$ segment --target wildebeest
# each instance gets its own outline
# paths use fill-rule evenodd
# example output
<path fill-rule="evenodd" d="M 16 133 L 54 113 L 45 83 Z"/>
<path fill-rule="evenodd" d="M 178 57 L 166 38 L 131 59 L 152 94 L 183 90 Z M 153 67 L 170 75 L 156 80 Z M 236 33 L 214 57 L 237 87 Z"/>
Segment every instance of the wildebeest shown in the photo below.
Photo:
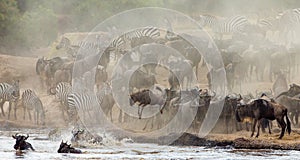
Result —
<path fill-rule="evenodd" d="M 78 149 L 75 149 L 73 146 L 72 148 L 70 143 L 69 146 L 66 141 L 64 144 L 63 140 L 62 140 L 59 148 L 57 152 L 60 153 L 82 153 L 82 151 Z"/>
<path fill-rule="evenodd" d="M 289 96 L 292 97 L 297 95 L 300 94 L 300 86 L 296 84 L 291 84 L 289 90 L 281 93 L 275 98 L 277 98 L 283 95 Z"/>
<path fill-rule="evenodd" d="M 16 139 L 16 144 L 15 142 L 14 149 L 17 150 L 26 150 L 30 149 L 34 151 L 35 150 L 29 142 L 26 142 L 26 141 L 29 137 L 28 133 L 27 136 L 22 135 L 18 135 L 16 132 L 16 134 L 11 136 L 15 139 Z"/>
<path fill-rule="evenodd" d="M 141 70 L 135 70 L 130 78 L 129 83 L 130 91 L 133 91 L 134 87 L 135 88 L 139 90 L 144 88 L 148 89 L 153 86 L 153 85 L 157 83 L 155 76 L 152 74 L 148 74 Z M 128 72 L 133 72 L 130 70 L 125 73 L 126 75 L 127 73 Z"/>
<path fill-rule="evenodd" d="M 286 128 L 288 132 L 290 135 L 291 129 L 291 127 L 289 119 L 287 115 L 288 111 L 286 107 L 277 103 L 271 102 L 269 102 L 263 99 L 258 99 L 256 100 L 255 100 L 249 104 L 241 105 L 238 106 L 235 113 L 236 120 L 239 122 L 243 122 L 246 118 L 253 118 L 254 122 L 252 126 L 252 131 L 251 138 L 254 134 L 254 133 L 257 122 L 260 122 L 262 118 L 265 118 L 269 120 L 274 120 L 276 119 L 282 130 L 280 135 L 279 138 L 280 140 L 284 135 Z M 256 137 L 259 137 L 260 123 L 258 123 L 258 128 Z M 286 122 L 284 121 L 284 117 L 286 117 Z"/>
<path fill-rule="evenodd" d="M 288 111 L 291 113 L 290 117 L 293 125 L 297 125 L 298 123 L 298 119 L 300 107 L 300 99 L 292 97 L 286 96 L 287 95 L 283 95 L 281 96 L 275 100 L 279 101 L 277 102 L 287 107 Z"/>
<path fill-rule="evenodd" d="M 275 97 L 281 93 L 288 90 L 288 85 L 286 77 L 284 74 L 285 73 L 280 72 L 276 74 L 278 75 L 277 76 L 275 81 L 272 86 L 272 91 L 273 89 L 274 95 Z"/>
<path fill-rule="evenodd" d="M 84 129 L 78 128 L 74 128 L 72 131 L 72 137 L 71 141 L 74 146 L 75 146 L 81 143 L 82 142 L 87 142 L 93 144 L 98 144 L 102 142 L 103 138 L 100 136 L 91 134 L 91 133 Z"/>
<path fill-rule="evenodd" d="M 161 107 L 165 104 L 165 100 L 164 95 L 163 93 L 159 95 L 156 94 L 152 91 L 148 89 L 144 89 L 144 90 L 134 93 L 133 92 L 130 96 L 130 104 L 131 106 L 135 104 L 135 103 L 139 103 L 138 106 L 138 111 L 139 119 L 141 119 L 142 113 L 143 110 L 146 105 L 155 105 L 157 104 L 161 106 Z M 140 108 L 141 106 L 141 110 Z"/>
<path fill-rule="evenodd" d="M 48 60 L 43 57 L 43 58 L 38 59 L 37 63 L 36 64 L 36 72 L 40 77 L 41 82 L 43 87 L 48 89 L 47 90 L 49 93 L 49 86 L 50 88 L 52 84 L 54 80 L 53 81 L 54 77 L 56 71 L 62 69 L 64 64 L 67 60 L 60 57 L 55 57 L 51 59 Z"/>

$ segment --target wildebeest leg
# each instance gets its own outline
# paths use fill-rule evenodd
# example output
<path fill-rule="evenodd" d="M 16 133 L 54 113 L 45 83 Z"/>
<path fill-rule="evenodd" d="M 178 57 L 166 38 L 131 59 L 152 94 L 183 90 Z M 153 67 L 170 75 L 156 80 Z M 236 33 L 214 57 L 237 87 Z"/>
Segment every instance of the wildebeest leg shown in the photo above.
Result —
<path fill-rule="evenodd" d="M 4 100 L 1 100 L 0 104 L 2 113 L 2 114 L 5 118 L 5 112 L 4 114 L 3 106 L 5 102 Z"/>
<path fill-rule="evenodd" d="M 229 134 L 229 117 L 227 116 L 225 116 L 225 121 L 226 133 Z"/>
<path fill-rule="evenodd" d="M 271 134 L 271 123 L 273 122 L 269 121 L 268 122 L 268 126 L 269 134 Z"/>
<path fill-rule="evenodd" d="M 256 125 L 257 121 L 257 119 L 254 119 L 254 124 L 253 122 L 252 130 L 251 137 L 253 137 Z"/>
<path fill-rule="evenodd" d="M 294 117 L 296 122 L 296 113 L 293 111 L 291 113 L 291 117 L 290 117 L 293 125 L 294 127 L 297 123 L 297 121 L 295 124 L 294 119 Z"/>
<path fill-rule="evenodd" d="M 142 105 L 141 107 L 140 116 L 139 114 L 139 119 L 141 119 L 142 113 L 145 106 L 146 105 Z"/>
<path fill-rule="evenodd" d="M 280 125 L 282 130 L 281 129 L 281 133 L 279 139 L 281 139 L 284 135 L 286 127 L 286 123 L 285 123 L 283 118 L 285 117 L 280 118 L 282 119 L 276 119 L 277 121 Z"/>
<path fill-rule="evenodd" d="M 122 121 L 122 110 L 120 109 L 119 111 L 118 122 L 121 123 Z"/>
<path fill-rule="evenodd" d="M 260 126 L 261 126 L 262 119 L 260 119 L 259 121 L 258 119 L 258 123 L 257 126 L 258 124 L 257 129 L 258 127 L 257 132 L 256 138 L 258 138 L 260 130 Z"/>
<path fill-rule="evenodd" d="M 299 115 L 298 110 L 295 115 L 295 124 L 298 125 L 298 119 Z"/>
<path fill-rule="evenodd" d="M 141 119 L 140 112 L 140 106 L 138 104 L 138 113 L 139 119 Z"/>
<path fill-rule="evenodd" d="M 28 146 L 28 149 L 29 147 L 32 151 L 36 151 L 35 150 L 31 144 L 26 142 Z"/>

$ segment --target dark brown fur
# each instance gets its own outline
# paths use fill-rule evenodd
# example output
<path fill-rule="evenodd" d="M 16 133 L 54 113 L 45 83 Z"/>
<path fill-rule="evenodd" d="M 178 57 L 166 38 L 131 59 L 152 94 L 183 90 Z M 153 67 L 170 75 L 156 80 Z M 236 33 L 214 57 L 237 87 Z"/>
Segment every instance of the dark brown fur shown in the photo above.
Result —
<path fill-rule="evenodd" d="M 287 127 L 288 134 L 289 133 L 290 135 L 291 129 L 290 122 L 288 117 L 287 114 L 287 108 L 277 103 L 271 102 L 262 99 L 259 99 L 255 100 L 249 104 L 238 106 L 236 112 L 236 118 L 238 122 L 242 122 L 245 118 L 249 117 L 254 119 L 254 122 L 252 127 L 252 131 L 251 138 L 254 134 L 255 128 L 258 121 L 260 122 L 262 118 L 264 118 L 270 120 L 275 120 L 275 118 L 280 126 L 281 126 L 282 130 L 280 135 L 279 138 L 280 140 L 284 135 L 284 133 Z M 258 123 L 258 129 L 256 137 L 259 137 L 260 123 Z M 286 117 L 286 122 L 284 121 L 284 117 Z"/>

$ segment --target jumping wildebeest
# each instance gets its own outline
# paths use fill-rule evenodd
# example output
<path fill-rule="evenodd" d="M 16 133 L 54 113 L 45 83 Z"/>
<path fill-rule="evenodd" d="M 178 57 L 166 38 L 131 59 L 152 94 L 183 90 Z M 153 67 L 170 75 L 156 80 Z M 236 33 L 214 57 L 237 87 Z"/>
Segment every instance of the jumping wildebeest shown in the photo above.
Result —
<path fill-rule="evenodd" d="M 163 92 L 161 95 L 157 95 L 152 91 L 148 89 L 146 89 L 139 92 L 133 93 L 130 96 L 130 104 L 131 106 L 135 104 L 135 103 L 139 103 L 138 106 L 138 111 L 139 119 L 141 119 L 142 113 L 143 110 L 146 105 L 155 105 L 157 104 L 161 106 L 161 107 L 165 104 L 165 100 Z M 141 109 L 139 108 L 142 107 Z"/>
<path fill-rule="evenodd" d="M 239 123 L 240 122 L 244 121 L 247 117 L 255 119 L 252 127 L 252 131 L 251 138 L 254 134 L 254 133 L 257 122 L 260 122 L 262 118 L 265 118 L 269 120 L 274 120 L 276 119 L 282 130 L 280 135 L 279 138 L 280 140 L 284 135 L 286 128 L 288 132 L 290 135 L 291 129 L 291 127 L 289 119 L 287 115 L 287 108 L 279 104 L 273 102 L 269 102 L 263 99 L 259 99 L 255 100 L 249 104 L 243 105 L 238 106 L 236 111 L 235 113 L 236 119 Z M 258 128 L 256 137 L 260 136 L 259 135 L 260 127 L 260 123 L 258 123 Z M 284 121 L 284 117 L 286 117 L 286 122 Z"/>
<path fill-rule="evenodd" d="M 17 150 L 26 150 L 30 149 L 34 151 L 35 150 L 29 142 L 26 142 L 26 141 L 29 137 L 28 133 L 26 137 L 22 135 L 18 135 L 16 132 L 16 134 L 11 136 L 15 139 L 16 139 L 16 144 L 15 142 L 14 149 Z"/>
<path fill-rule="evenodd" d="M 59 148 L 57 152 L 60 153 L 82 153 L 82 151 L 78 149 L 76 149 L 72 147 L 71 148 L 71 143 L 69 146 L 66 141 L 64 144 L 63 140 L 62 140 Z"/>

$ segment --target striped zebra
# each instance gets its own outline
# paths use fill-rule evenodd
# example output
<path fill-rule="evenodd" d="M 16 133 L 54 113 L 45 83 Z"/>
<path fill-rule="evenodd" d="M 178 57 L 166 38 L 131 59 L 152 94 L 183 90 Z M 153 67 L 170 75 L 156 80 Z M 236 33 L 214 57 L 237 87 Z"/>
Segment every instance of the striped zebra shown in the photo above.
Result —
<path fill-rule="evenodd" d="M 58 83 L 55 89 L 55 95 L 56 99 L 60 102 L 62 109 L 61 107 L 62 112 L 62 116 L 65 117 L 65 113 L 66 113 L 69 119 L 70 119 L 68 111 L 69 111 L 68 102 L 68 95 L 72 93 L 72 87 L 70 83 L 66 82 L 61 82 L 59 83 Z"/>
<path fill-rule="evenodd" d="M 40 99 L 33 90 L 29 89 L 26 89 L 22 94 L 22 103 L 24 111 L 24 114 L 23 118 L 25 121 L 26 109 L 30 120 L 31 120 L 31 113 L 33 110 L 34 116 L 34 120 L 35 124 L 39 124 L 39 121 L 43 126 L 45 123 L 45 114 L 44 110 L 43 105 Z M 39 119 L 40 117 L 40 121 Z"/>
<path fill-rule="evenodd" d="M 57 51 L 58 50 L 62 48 L 65 48 L 67 50 L 67 54 L 69 54 L 73 57 L 77 57 L 76 56 L 80 48 L 83 49 L 93 49 L 98 52 L 101 47 L 102 46 L 98 43 L 96 42 L 80 41 L 76 42 L 78 43 L 72 43 L 71 40 L 66 37 L 63 36 L 60 42 L 56 47 Z"/>
<path fill-rule="evenodd" d="M 200 15 L 200 19 L 199 22 L 202 27 L 209 27 L 214 33 L 219 34 L 221 39 L 224 34 L 243 33 L 243 28 L 249 23 L 246 17 L 238 15 L 227 18 L 222 18 L 211 15 Z"/>
<path fill-rule="evenodd" d="M 294 43 L 289 41 L 297 40 L 297 37 L 300 35 L 296 33 L 299 33 L 300 21 L 300 8 L 296 8 L 294 9 L 290 9 L 280 13 L 276 16 L 276 18 L 278 22 L 277 26 L 280 33 L 281 40 L 285 40 L 287 44 L 288 43 Z"/>
<path fill-rule="evenodd" d="M 141 28 L 131 31 L 130 31 L 118 37 L 113 40 L 110 46 L 112 48 L 117 48 L 115 49 L 122 48 L 122 44 L 123 45 L 134 40 L 140 40 L 144 38 L 148 38 L 153 39 L 158 38 L 160 36 L 160 32 L 158 28 L 150 26 Z M 134 47 L 132 46 L 131 46 L 132 48 Z"/>
<path fill-rule="evenodd" d="M 10 117 L 10 113 L 12 108 L 12 104 L 14 104 L 14 115 L 15 119 L 17 119 L 16 112 L 17 106 L 17 102 L 20 96 L 19 87 L 19 81 L 17 80 L 18 81 L 13 81 L 15 82 L 11 85 L 7 83 L 0 83 L 0 105 L 2 113 L 2 114 L 5 118 L 5 114 L 3 108 L 4 103 L 7 101 L 9 102 L 9 107 L 8 120 Z"/>
<path fill-rule="evenodd" d="M 68 100 L 69 114 L 71 122 L 73 122 L 73 123 L 79 120 L 79 113 L 83 114 L 82 115 L 83 120 L 86 120 L 86 115 L 91 118 L 93 116 L 98 116 L 97 113 L 99 113 L 100 102 L 97 96 L 93 93 L 70 93 L 67 98 Z M 93 115 L 91 114 L 92 112 L 93 114 Z"/>

